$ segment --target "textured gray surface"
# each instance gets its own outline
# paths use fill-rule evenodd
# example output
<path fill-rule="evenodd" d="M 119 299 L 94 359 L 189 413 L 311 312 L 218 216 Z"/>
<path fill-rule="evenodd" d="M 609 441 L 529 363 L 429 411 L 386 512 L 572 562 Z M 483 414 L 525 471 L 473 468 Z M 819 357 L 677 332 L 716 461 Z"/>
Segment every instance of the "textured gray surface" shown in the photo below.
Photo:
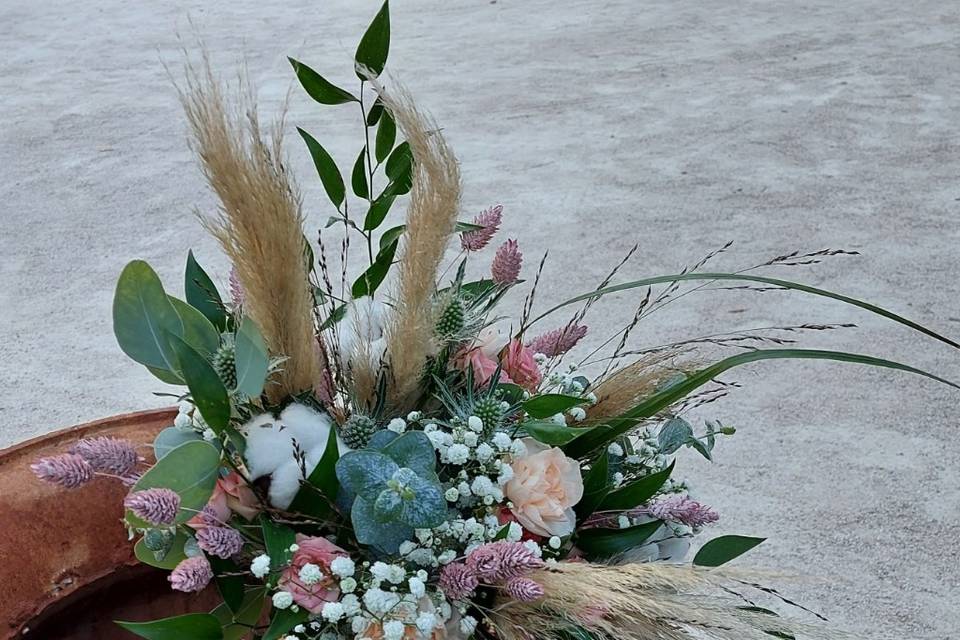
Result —
<path fill-rule="evenodd" d="M 443 124 L 463 163 L 468 214 L 498 200 L 506 205 L 506 233 L 519 237 L 530 258 L 551 247 L 541 303 L 590 287 L 634 241 L 642 246 L 626 276 L 671 272 L 732 238 L 738 242 L 717 266 L 741 267 L 796 248 L 844 247 L 866 255 L 809 268 L 774 271 L 876 301 L 948 333 L 960 334 L 958 255 L 960 72 L 957 8 L 943 2 L 767 2 L 656 3 L 523 0 L 413 0 L 395 3 L 391 67 Z M 161 386 L 118 351 L 111 334 L 109 308 L 115 278 L 129 258 L 146 258 L 176 292 L 186 250 L 191 247 L 222 283 L 228 267 L 190 212 L 213 205 L 187 148 L 180 109 L 160 60 L 178 65 L 177 30 L 190 34 L 190 15 L 227 76 L 245 56 L 265 114 L 273 113 L 291 81 L 284 55 L 294 54 L 341 83 L 350 81 L 350 52 L 375 6 L 374 2 L 210 2 L 191 7 L 178 3 L 0 2 L 0 235 L 0 377 L 3 445 L 88 419 L 163 403 L 149 394 Z M 838 365 L 801 363 L 757 366 L 730 376 L 746 387 L 705 413 L 739 426 L 738 436 L 723 443 L 713 466 L 686 455 L 680 467 L 724 516 L 719 530 L 770 537 L 751 557 L 752 564 L 810 576 L 811 582 L 771 581 L 849 630 L 878 638 L 960 638 L 960 476 L 955 393 L 917 378 Z M 721 292 L 689 296 L 641 325 L 636 342 L 649 344 L 722 330 L 801 321 L 855 321 L 860 328 L 811 337 L 806 343 L 886 355 L 960 379 L 960 358 L 947 347 L 853 310 L 785 293 Z M 345 166 L 357 152 L 354 112 L 312 105 L 296 91 L 289 120 L 312 131 Z M 291 138 L 290 151 L 315 228 L 329 213 L 304 150 Z M 623 294 L 592 318 L 592 344 L 628 318 L 636 298 Z"/>

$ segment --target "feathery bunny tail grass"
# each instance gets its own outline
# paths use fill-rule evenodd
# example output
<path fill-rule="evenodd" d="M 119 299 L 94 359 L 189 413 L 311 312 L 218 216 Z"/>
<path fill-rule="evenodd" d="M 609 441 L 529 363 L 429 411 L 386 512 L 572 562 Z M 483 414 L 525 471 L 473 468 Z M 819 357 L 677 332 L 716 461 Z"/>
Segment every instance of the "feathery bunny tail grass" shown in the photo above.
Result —
<path fill-rule="evenodd" d="M 597 397 L 597 403 L 587 409 L 587 416 L 592 421 L 614 417 L 632 408 L 643 398 L 654 392 L 658 386 L 671 376 L 688 369 L 670 362 L 678 355 L 676 351 L 664 351 L 647 355 L 612 373 L 596 386 L 593 390 Z"/>
<path fill-rule="evenodd" d="M 722 570 L 704 570 L 685 565 L 657 563 L 629 564 L 612 566 L 583 563 L 562 563 L 530 573 L 527 577 L 543 586 L 544 598 L 531 602 L 521 602 L 501 596 L 491 609 L 490 619 L 502 640 L 546 640 L 560 637 L 564 631 L 581 629 L 597 639 L 638 640 L 769 640 L 772 632 L 819 640 L 847 638 L 851 636 L 796 622 L 744 607 L 744 603 L 720 591 L 718 587 L 735 574 Z"/>
<path fill-rule="evenodd" d="M 302 230 L 301 201 L 295 185 L 283 166 L 281 121 L 273 132 L 272 142 L 267 141 L 259 126 L 254 98 L 248 84 L 242 81 L 235 105 L 228 104 L 221 83 L 213 74 L 206 54 L 201 71 L 187 63 L 186 86 L 179 92 L 191 128 L 193 149 L 198 154 L 206 179 L 220 200 L 218 214 L 200 217 L 203 225 L 219 242 L 233 264 L 237 279 L 244 293 L 243 311 L 257 323 L 272 354 L 285 357 L 282 367 L 266 390 L 271 402 L 310 389 L 321 380 L 322 367 L 316 356 L 312 298 L 305 255 L 306 245 Z"/>
<path fill-rule="evenodd" d="M 437 271 L 454 228 L 461 195 L 460 173 L 457 160 L 433 121 L 419 110 L 406 90 L 396 86 L 388 93 L 375 80 L 371 79 L 410 146 L 414 162 L 413 178 L 395 295 L 395 311 L 387 330 L 387 364 L 390 369 L 390 384 L 388 388 L 388 401 L 395 410 L 405 411 L 421 389 L 421 378 L 427 358 L 434 351 L 432 301 Z"/>

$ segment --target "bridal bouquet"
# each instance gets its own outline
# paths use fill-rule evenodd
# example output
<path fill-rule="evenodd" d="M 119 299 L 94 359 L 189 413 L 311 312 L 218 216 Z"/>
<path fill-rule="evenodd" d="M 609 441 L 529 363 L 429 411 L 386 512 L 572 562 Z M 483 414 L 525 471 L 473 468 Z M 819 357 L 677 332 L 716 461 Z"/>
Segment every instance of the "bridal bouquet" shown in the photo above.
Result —
<path fill-rule="evenodd" d="M 849 297 L 757 273 L 762 267 L 808 264 L 843 251 L 793 253 L 735 273 L 703 272 L 705 260 L 681 273 L 617 282 L 629 255 L 594 289 L 535 314 L 535 294 L 544 262 L 532 269 L 516 240 L 497 237 L 505 209 L 497 205 L 459 222 L 461 182 L 458 165 L 440 130 L 384 72 L 390 37 L 388 5 L 383 4 L 356 51 L 357 93 L 340 88 L 300 61 L 290 60 L 301 86 L 317 103 L 357 109 L 364 142 L 349 173 L 350 198 L 339 166 L 311 134 L 299 130 L 335 213 L 317 239 L 305 237 L 300 195 L 284 164 L 279 126 L 271 137 L 262 133 L 250 98 L 234 106 L 208 68 L 189 68 L 181 94 L 204 173 L 221 203 L 217 213 L 200 217 L 234 264 L 225 296 L 190 253 L 186 265 L 184 301 L 169 295 L 146 262 L 132 261 L 120 275 L 113 306 L 114 332 L 123 351 L 165 383 L 184 386 L 175 423 L 157 436 L 150 466 L 130 442 L 93 438 L 33 465 L 40 478 L 73 488 L 105 475 L 130 485 L 124 515 L 139 561 L 168 570 L 171 588 L 194 593 L 215 584 L 224 601 L 216 610 L 149 622 L 121 622 L 127 630 L 150 639 L 432 639 L 570 640 L 834 637 L 826 631 L 754 605 L 741 591 L 761 587 L 749 572 L 721 566 L 763 541 L 747 536 L 717 536 L 687 559 L 692 540 L 720 517 L 673 475 L 678 453 L 691 450 L 711 460 L 716 441 L 735 432 L 715 419 L 698 426 L 683 416 L 730 389 L 717 377 L 733 367 L 766 359 L 817 358 L 899 369 L 951 383 L 912 367 L 864 355 L 793 348 L 784 333 L 834 329 L 839 325 L 798 325 L 749 334 L 737 332 L 640 349 L 630 347 L 631 330 L 650 313 L 707 284 L 790 290 L 840 301 L 886 317 L 956 347 L 956 343 L 889 311 Z M 604 295 L 638 291 L 634 319 L 587 354 L 571 356 L 588 332 L 587 316 Z M 393 204 L 402 197 L 408 202 L 404 224 L 385 228 Z M 348 276 L 351 251 L 359 249 L 365 267 L 354 277 Z M 515 288 L 526 294 L 519 309 L 503 308 Z M 708 349 L 742 348 L 729 357 L 708 359 Z"/>

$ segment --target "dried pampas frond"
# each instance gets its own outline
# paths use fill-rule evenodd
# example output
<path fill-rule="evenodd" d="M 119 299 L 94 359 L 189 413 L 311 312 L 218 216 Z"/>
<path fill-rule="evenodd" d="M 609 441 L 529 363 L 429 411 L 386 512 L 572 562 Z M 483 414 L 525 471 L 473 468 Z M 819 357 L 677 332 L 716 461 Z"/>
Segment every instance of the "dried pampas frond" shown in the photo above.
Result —
<path fill-rule="evenodd" d="M 205 228 L 216 237 L 231 260 L 244 294 L 243 309 L 258 325 L 272 354 L 284 358 L 283 366 L 265 390 L 272 401 L 312 389 L 322 378 L 314 328 L 313 304 L 306 261 L 306 243 L 302 230 L 301 200 L 295 185 L 283 166 L 281 120 L 269 142 L 263 134 L 258 121 L 255 100 L 247 84 L 242 81 L 235 104 L 228 104 L 221 81 L 213 76 L 207 55 L 201 70 L 187 63 L 186 86 L 178 91 L 191 128 L 193 149 L 199 156 L 204 174 L 221 203 L 216 215 L 200 217 Z"/>
<path fill-rule="evenodd" d="M 496 601 L 488 615 L 501 640 L 553 640 L 566 634 L 570 637 L 583 637 L 575 631 L 581 630 L 598 639 L 635 640 L 770 640 L 772 633 L 787 637 L 829 640 L 852 636 L 792 621 L 747 607 L 721 590 L 728 577 L 736 577 L 728 572 L 661 563 L 599 565 L 578 562 L 559 564 L 533 572 L 528 577 L 544 587 L 545 597 L 534 602 L 520 602 L 504 599 Z"/>
<path fill-rule="evenodd" d="M 659 385 L 672 376 L 693 369 L 690 364 L 678 365 L 675 360 L 679 354 L 677 351 L 663 351 L 647 355 L 612 373 L 595 387 L 594 392 L 598 402 L 587 410 L 587 416 L 591 421 L 612 418 L 634 407 L 639 401 L 653 393 Z"/>
<path fill-rule="evenodd" d="M 433 121 L 419 110 L 408 92 L 399 86 L 387 93 L 376 80 L 371 78 L 385 106 L 390 112 L 409 143 L 415 164 L 396 288 L 394 293 L 395 309 L 387 331 L 387 365 L 389 369 L 388 403 L 396 411 L 405 411 L 421 389 L 421 377 L 428 357 L 434 350 L 432 303 L 437 272 L 454 229 L 461 196 L 460 172 L 457 160 Z"/>

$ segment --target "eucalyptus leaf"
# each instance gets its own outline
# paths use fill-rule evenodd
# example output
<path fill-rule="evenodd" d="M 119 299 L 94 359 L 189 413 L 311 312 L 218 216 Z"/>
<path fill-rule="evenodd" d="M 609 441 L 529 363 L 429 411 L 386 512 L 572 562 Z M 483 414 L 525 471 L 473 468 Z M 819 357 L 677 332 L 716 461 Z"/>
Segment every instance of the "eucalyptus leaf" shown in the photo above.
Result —
<path fill-rule="evenodd" d="M 114 332 L 120 347 L 129 357 L 153 370 L 172 374 L 176 371 L 175 358 L 165 338 L 167 333 L 183 337 L 183 323 L 165 292 L 158 276 L 146 262 L 137 260 L 129 263 L 122 272 L 118 281 L 113 302 L 113 318 Z"/>
<path fill-rule="evenodd" d="M 718 567 L 738 557 L 764 542 L 765 538 L 761 538 L 733 535 L 727 535 L 710 540 L 698 551 L 693 560 L 693 565 L 708 567 Z"/>
<path fill-rule="evenodd" d="M 408 142 L 405 141 L 396 146 L 390 154 L 386 161 L 385 172 L 391 183 L 390 192 L 394 195 L 403 195 L 408 192 L 412 186 L 413 164 L 413 155 Z"/>
<path fill-rule="evenodd" d="M 360 497 L 356 497 L 351 512 L 351 520 L 357 540 L 362 544 L 374 546 L 386 553 L 391 554 L 396 553 L 401 543 L 412 538 L 414 532 L 413 528 L 396 522 L 387 524 L 378 521 L 374 514 L 372 503 Z"/>
<path fill-rule="evenodd" d="M 383 70 L 389 53 L 390 35 L 389 2 L 385 1 L 380 10 L 376 15 L 363 36 L 356 52 L 355 59 L 358 77 L 362 80 L 366 80 L 366 75 L 360 70 L 364 68 L 375 76 L 379 76 Z"/>
<path fill-rule="evenodd" d="M 379 96 L 378 96 L 369 110 L 365 121 L 366 127 L 371 127 L 377 124 L 384 111 L 384 106 Z"/>
<path fill-rule="evenodd" d="M 216 432 L 221 432 L 230 424 L 231 406 L 228 393 L 222 381 L 213 366 L 199 353 L 178 337 L 170 335 L 168 338 L 177 358 L 178 370 L 186 382 L 194 403 L 206 423 Z"/>
<path fill-rule="evenodd" d="M 400 513 L 396 519 L 405 524 L 416 529 L 433 528 L 441 525 L 447 518 L 447 505 L 441 486 L 435 481 L 430 481 L 418 475 L 407 487 L 414 492 L 414 498 L 402 500 Z"/>
<path fill-rule="evenodd" d="M 134 547 L 134 554 L 139 561 L 145 564 L 169 571 L 173 569 L 183 560 L 187 557 L 184 551 L 184 545 L 188 536 L 180 530 L 170 539 L 168 548 L 160 552 L 148 548 L 145 538 L 138 540 Z"/>
<path fill-rule="evenodd" d="M 221 297 L 214 283 L 208 275 L 199 264 L 190 249 L 185 270 L 185 295 L 187 303 L 198 310 L 215 326 L 218 331 L 225 331 L 227 326 L 227 317 Z"/>
<path fill-rule="evenodd" d="M 674 453 L 678 450 L 692 438 L 693 434 L 693 429 L 690 424 L 681 418 L 672 418 L 665 423 L 660 429 L 658 436 L 658 441 L 661 454 L 670 455 Z"/>
<path fill-rule="evenodd" d="M 382 453 L 389 457 L 400 467 L 405 467 L 414 471 L 419 477 L 436 477 L 435 471 L 436 463 L 436 453 L 428 437 L 421 431 L 407 431 L 382 448 Z"/>
<path fill-rule="evenodd" d="M 345 197 L 345 188 L 342 176 L 336 164 L 325 148 L 308 133 L 298 126 L 297 130 L 307 146 L 313 160 L 316 169 L 327 195 L 336 208 L 340 209 Z"/>
<path fill-rule="evenodd" d="M 171 451 L 146 472 L 135 484 L 132 490 L 138 491 L 150 488 L 161 487 L 173 490 L 180 496 L 181 502 L 180 509 L 175 520 L 175 524 L 182 524 L 191 518 L 206 505 L 212 493 L 219 473 L 220 461 L 220 452 L 212 445 L 202 440 L 184 443 Z M 127 511 L 126 518 L 132 525 L 147 529 L 149 525 Z"/>
<path fill-rule="evenodd" d="M 382 234 L 379 241 L 379 248 L 382 250 L 391 244 L 398 242 L 405 230 L 406 226 L 404 225 L 398 225 L 389 229 Z"/>
<path fill-rule="evenodd" d="M 166 456 L 170 451 L 187 442 L 202 440 L 201 436 L 194 429 L 183 428 L 173 426 L 163 429 L 156 437 L 153 444 L 155 458 L 159 460 Z"/>
<path fill-rule="evenodd" d="M 237 379 L 237 391 L 251 398 L 259 397 L 263 390 L 269 367 L 270 360 L 268 350 L 264 340 L 258 328 L 252 319 L 248 317 L 244 317 L 237 332 L 235 342 L 235 364 Z"/>
<path fill-rule="evenodd" d="M 387 482 L 399 468 L 396 462 L 380 452 L 365 450 L 355 450 L 347 453 L 340 457 L 335 466 L 337 477 L 342 485 L 371 502 L 377 498 Z"/>
<path fill-rule="evenodd" d="M 172 296 L 167 296 L 181 320 L 183 327 L 182 335 L 175 334 L 194 349 L 206 357 L 212 356 L 220 346 L 220 333 L 210 321 L 198 310 L 186 303 Z"/>
<path fill-rule="evenodd" d="M 350 102 L 360 102 L 357 98 L 350 93 L 332 84 L 315 71 L 306 65 L 292 58 L 288 58 L 301 84 L 308 94 L 317 102 L 327 105 L 335 105 Z"/>
<path fill-rule="evenodd" d="M 223 640 L 220 622 L 216 616 L 206 613 L 192 613 L 183 615 L 146 622 L 133 622 L 117 621 L 116 624 L 136 635 L 149 640 L 183 640 L 187 638 L 191 640 Z"/>
<path fill-rule="evenodd" d="M 398 518 L 402 511 L 403 507 L 403 500 L 397 492 L 391 489 L 384 489 L 377 497 L 373 505 L 373 511 L 374 517 L 378 522 L 385 523 Z"/>

